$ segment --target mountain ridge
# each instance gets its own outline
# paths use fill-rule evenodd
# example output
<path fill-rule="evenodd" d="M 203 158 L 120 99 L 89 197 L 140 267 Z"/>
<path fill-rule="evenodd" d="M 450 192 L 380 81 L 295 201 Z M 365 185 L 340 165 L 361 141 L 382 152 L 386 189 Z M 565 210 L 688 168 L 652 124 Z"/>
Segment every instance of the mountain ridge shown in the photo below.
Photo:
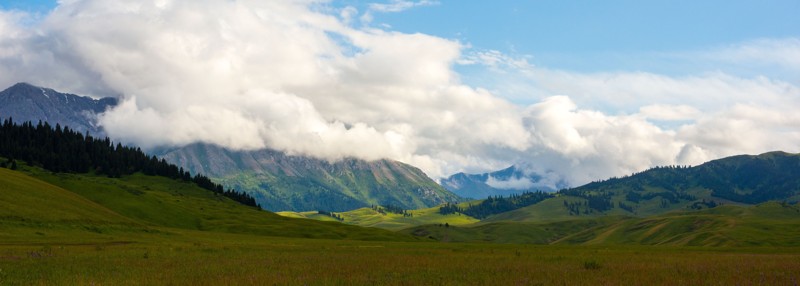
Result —
<path fill-rule="evenodd" d="M 97 99 L 67 93 L 63 93 L 47 88 L 40 87 L 26 83 L 18 83 L 0 92 L 0 117 L 7 118 L 11 117 L 17 122 L 31 121 L 35 123 L 38 121 L 49 122 L 53 125 L 58 124 L 69 127 L 81 133 L 88 132 L 95 136 L 103 137 L 104 133 L 101 127 L 96 124 L 96 116 L 110 108 L 117 105 L 117 99 L 108 97 Z"/>
<path fill-rule="evenodd" d="M 291 156 L 269 149 L 253 151 L 234 151 L 208 144 L 192 144 L 185 147 L 165 152 L 162 157 L 191 171 L 204 173 L 221 182 L 249 192 L 254 195 L 262 206 L 270 210 L 301 211 L 319 210 L 332 211 L 345 211 L 373 205 L 395 205 L 408 209 L 429 207 L 447 202 L 460 201 L 459 197 L 445 190 L 417 168 L 397 161 L 385 160 L 368 161 L 353 159 L 348 159 L 332 162 L 300 156 Z M 326 199 L 325 206 L 303 195 L 298 189 Z M 295 192 L 289 192 L 291 188 L 295 188 Z"/>

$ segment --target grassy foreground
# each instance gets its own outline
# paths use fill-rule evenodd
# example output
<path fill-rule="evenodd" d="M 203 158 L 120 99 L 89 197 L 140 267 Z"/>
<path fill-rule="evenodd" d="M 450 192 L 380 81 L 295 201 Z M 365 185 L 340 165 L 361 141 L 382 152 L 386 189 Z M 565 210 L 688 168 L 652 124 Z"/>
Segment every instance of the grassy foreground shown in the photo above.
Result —
<path fill-rule="evenodd" d="M 0 245 L 0 285 L 141 285 L 164 284 L 197 285 L 438 285 L 796 285 L 800 279 L 800 249 L 760 249 L 628 247 L 542 246 L 490 244 L 453 244 L 416 242 L 374 242 L 272 238 L 243 235 L 186 232 L 175 239 L 149 239 L 131 242 L 115 242 L 92 244 L 26 244 Z"/>
<path fill-rule="evenodd" d="M 57 174 L 27 168 L 22 172 L 0 169 L 0 285 L 555 285 L 796 285 L 800 279 L 800 248 L 794 247 L 684 247 L 612 245 L 579 246 L 435 242 L 374 228 L 363 228 L 339 223 L 287 218 L 249 208 L 180 182 L 138 175 L 114 179 L 88 175 Z"/>

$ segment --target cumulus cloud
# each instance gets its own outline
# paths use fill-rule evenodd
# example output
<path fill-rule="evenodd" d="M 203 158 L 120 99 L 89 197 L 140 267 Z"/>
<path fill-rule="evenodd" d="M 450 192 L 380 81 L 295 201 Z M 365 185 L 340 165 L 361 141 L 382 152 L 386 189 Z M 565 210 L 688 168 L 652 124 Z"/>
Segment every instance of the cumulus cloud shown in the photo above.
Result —
<path fill-rule="evenodd" d="M 721 157 L 745 153 L 754 154 L 775 150 L 798 152 L 797 134 L 800 130 L 794 110 L 800 107 L 800 88 L 792 83 L 763 76 L 741 77 L 718 71 L 686 76 L 670 76 L 644 72 L 615 72 L 585 73 L 551 69 L 528 64 L 525 58 L 516 58 L 496 52 L 479 52 L 470 56 L 473 61 L 467 64 L 480 64 L 490 67 L 484 77 L 499 76 L 504 79 L 498 93 L 507 92 L 509 87 L 525 91 L 524 96 L 513 95 L 505 97 L 517 101 L 534 101 L 522 116 L 532 138 L 531 147 L 522 155 L 520 160 L 547 163 L 549 169 L 565 176 L 573 185 L 607 177 L 627 174 L 658 165 L 693 165 Z M 766 57 L 762 61 L 769 62 L 773 57 Z M 749 61 L 758 61 L 754 55 Z M 768 53 L 764 51 L 752 55 Z"/>
<path fill-rule="evenodd" d="M 169 1 L 84 0 L 60 2 L 57 8 L 35 25 L 23 24 L 22 15 L 0 10 L 0 85 L 8 86 L 20 80 L 79 94 L 120 97 L 120 106 L 100 116 L 100 122 L 113 138 L 147 147 L 180 146 L 200 141 L 239 150 L 268 148 L 330 160 L 353 157 L 371 160 L 387 157 L 416 165 L 436 179 L 460 171 L 492 171 L 512 163 L 526 162 L 553 187 L 565 180 L 573 185 L 634 172 L 656 165 L 695 164 L 722 156 L 780 149 L 796 152 L 800 141 L 800 121 L 793 111 L 800 107 L 800 89 L 794 84 L 765 77 L 741 77 L 719 72 L 678 77 L 642 72 L 579 73 L 530 65 L 527 57 L 512 57 L 497 51 L 473 51 L 461 42 L 423 34 L 410 34 L 353 24 L 359 13 L 354 7 L 330 8 L 325 1 Z M 501 89 L 466 85 L 454 68 L 457 64 L 488 67 L 488 74 L 525 92 L 526 104 L 504 97 Z M 368 7 L 361 17 L 377 12 L 395 12 L 436 2 L 428 1 L 396 1 Z M 663 126 L 658 121 L 681 121 L 681 126 Z M 519 186 L 526 182 L 505 182 Z"/>

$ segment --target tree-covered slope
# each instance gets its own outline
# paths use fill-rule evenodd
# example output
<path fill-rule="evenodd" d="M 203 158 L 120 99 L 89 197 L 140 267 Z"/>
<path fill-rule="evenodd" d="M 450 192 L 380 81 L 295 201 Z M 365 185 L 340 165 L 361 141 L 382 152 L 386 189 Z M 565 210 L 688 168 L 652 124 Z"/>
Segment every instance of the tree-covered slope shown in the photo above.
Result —
<path fill-rule="evenodd" d="M 786 201 L 792 203 L 800 201 L 800 155 L 781 152 L 771 152 L 755 156 L 751 155 L 734 156 L 712 161 L 693 167 L 658 167 L 628 176 L 590 183 L 580 187 L 559 191 L 557 197 L 532 205 L 490 217 L 487 221 L 514 221 L 551 220 L 579 216 L 623 215 L 643 217 L 660 214 L 675 210 L 706 209 L 728 204 L 741 205 L 752 205 L 772 201 Z"/>
<path fill-rule="evenodd" d="M 18 125 L 10 119 L 5 119 L 0 127 L 0 156 L 7 158 L 2 164 L 14 167 L 17 159 L 53 172 L 68 173 L 92 173 L 103 174 L 109 177 L 118 177 L 139 172 L 153 176 L 159 176 L 191 182 L 204 189 L 230 198 L 250 206 L 257 206 L 255 199 L 245 193 L 232 190 L 225 191 L 222 185 L 216 184 L 202 174 L 193 175 L 183 169 L 152 156 L 148 156 L 138 148 L 113 143 L 107 138 L 101 139 L 75 132 L 67 127 L 62 128 L 57 124 L 54 129 L 47 123 L 38 123 L 35 127 L 30 121 Z"/>
<path fill-rule="evenodd" d="M 346 159 L 334 162 L 299 156 L 289 156 L 281 152 L 270 150 L 246 151 L 233 151 L 212 145 L 194 144 L 167 152 L 162 157 L 192 172 L 206 174 L 221 183 L 247 192 L 255 197 L 264 208 L 271 210 L 309 211 L 313 210 L 334 211 L 346 211 L 373 205 L 395 205 L 408 209 L 427 208 L 446 202 L 451 202 L 461 200 L 456 195 L 442 188 L 420 170 L 412 166 L 395 161 L 387 160 L 368 161 L 353 159 Z"/>

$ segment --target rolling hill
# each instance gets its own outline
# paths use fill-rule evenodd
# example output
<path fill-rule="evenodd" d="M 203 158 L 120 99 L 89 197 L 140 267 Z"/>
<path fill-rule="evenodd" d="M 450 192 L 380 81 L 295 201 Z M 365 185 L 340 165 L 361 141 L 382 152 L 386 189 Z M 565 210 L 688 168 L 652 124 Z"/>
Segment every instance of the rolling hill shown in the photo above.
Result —
<path fill-rule="evenodd" d="M 696 211 L 680 211 L 644 218 L 617 216 L 585 217 L 554 221 L 526 222 L 510 222 L 506 221 L 480 224 L 465 227 L 428 225 L 406 229 L 401 232 L 435 240 L 449 242 L 477 242 L 594 245 L 659 245 L 682 246 L 800 246 L 800 207 L 776 202 L 769 202 L 753 206 L 726 206 Z"/>
<path fill-rule="evenodd" d="M 200 231 L 206 233 L 227 233 L 282 237 L 376 240 L 408 240 L 408 238 L 385 230 L 353 226 L 330 222 L 288 218 L 241 204 L 189 182 L 162 177 L 139 174 L 114 178 L 89 174 L 54 173 L 22 164 L 19 171 L 0 168 L 0 239 L 6 243 L 58 240 L 62 243 L 74 242 L 123 240 L 149 236 L 172 236 L 189 231 Z"/>
<path fill-rule="evenodd" d="M 718 246 L 747 246 L 760 244 L 790 246 L 800 245 L 795 239 L 800 228 L 800 209 L 797 204 L 800 191 L 800 156 L 781 152 L 772 152 L 754 156 L 737 156 L 716 160 L 694 167 L 659 167 L 622 178 L 615 178 L 553 193 L 530 193 L 463 203 L 422 210 L 425 215 L 404 216 L 398 215 L 383 215 L 367 208 L 338 214 L 344 223 L 385 228 L 439 241 L 454 242 L 479 242 L 560 244 L 632 244 Z M 308 213 L 297 217 L 331 220 L 330 216 Z"/>
<path fill-rule="evenodd" d="M 439 212 L 440 206 L 430 208 L 411 210 L 407 210 L 406 214 L 394 213 L 386 208 L 381 206 L 373 206 L 375 207 L 364 208 L 343 212 L 334 213 L 337 218 L 316 211 L 302 212 L 279 212 L 278 214 L 283 216 L 299 218 L 303 218 L 326 221 L 337 221 L 347 224 L 365 227 L 373 227 L 396 231 L 416 226 L 429 224 L 468 225 L 481 221 L 468 215 L 458 213 L 448 214 L 442 214 Z"/>

